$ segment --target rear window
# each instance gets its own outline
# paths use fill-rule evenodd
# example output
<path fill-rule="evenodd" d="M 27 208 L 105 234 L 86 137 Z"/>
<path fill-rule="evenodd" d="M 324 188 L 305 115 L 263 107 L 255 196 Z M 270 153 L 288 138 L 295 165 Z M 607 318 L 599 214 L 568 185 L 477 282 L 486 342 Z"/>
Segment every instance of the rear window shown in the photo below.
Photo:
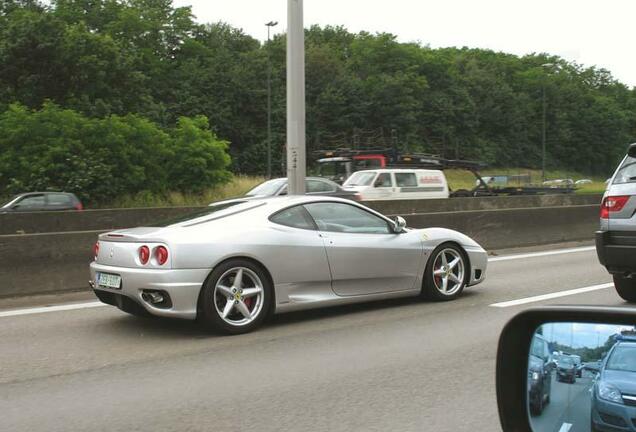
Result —
<path fill-rule="evenodd" d="M 618 184 L 631 183 L 636 182 L 636 158 L 628 156 L 626 157 L 617 171 L 612 184 Z"/>
<path fill-rule="evenodd" d="M 165 227 L 190 222 L 186 226 L 197 224 L 217 219 L 254 208 L 258 207 L 264 204 L 263 202 L 255 201 L 232 201 L 232 202 L 213 204 L 203 209 L 191 213 L 150 224 L 147 226 L 154 227 Z"/>
<path fill-rule="evenodd" d="M 65 194 L 49 194 L 48 197 L 48 201 L 49 205 L 54 206 L 72 206 L 72 200 L 70 196 Z"/>

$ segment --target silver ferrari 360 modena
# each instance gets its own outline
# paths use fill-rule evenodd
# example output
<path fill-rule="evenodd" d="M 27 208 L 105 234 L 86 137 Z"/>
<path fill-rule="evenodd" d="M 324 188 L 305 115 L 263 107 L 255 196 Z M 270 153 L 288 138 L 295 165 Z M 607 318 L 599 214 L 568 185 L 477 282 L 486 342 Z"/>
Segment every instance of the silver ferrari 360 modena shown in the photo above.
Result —
<path fill-rule="evenodd" d="M 400 216 L 392 220 L 356 202 L 331 197 L 284 196 L 208 207 L 196 214 L 152 226 L 114 231 L 100 235 L 95 247 L 95 260 L 90 266 L 92 287 L 100 300 L 130 313 L 199 320 L 210 328 L 233 334 L 247 332 L 260 325 L 269 314 L 408 296 L 420 296 L 433 300 L 450 300 L 459 296 L 465 287 L 484 281 L 488 255 L 474 240 L 458 232 L 443 228 L 410 229 Z"/>

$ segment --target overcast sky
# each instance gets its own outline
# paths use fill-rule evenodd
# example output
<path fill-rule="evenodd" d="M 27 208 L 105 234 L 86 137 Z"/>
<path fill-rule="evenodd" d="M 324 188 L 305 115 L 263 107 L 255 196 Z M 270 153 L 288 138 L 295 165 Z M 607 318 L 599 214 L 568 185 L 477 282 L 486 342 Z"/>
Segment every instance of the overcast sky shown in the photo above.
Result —
<path fill-rule="evenodd" d="M 315 24 L 326 25 L 342 25 L 351 31 L 389 32 L 397 35 L 400 41 L 417 41 L 434 47 L 463 46 L 485 48 L 521 55 L 536 52 L 547 52 L 587 66 L 595 65 L 610 70 L 615 78 L 630 86 L 636 86 L 636 56 L 634 50 L 636 35 L 633 24 L 636 17 L 636 0 L 608 0 L 602 1 L 580 0 L 434 0 L 304 0 L 304 17 L 305 27 Z M 286 0 L 174 0 L 175 6 L 191 5 L 199 22 L 224 21 L 263 41 L 267 36 L 265 23 L 271 20 L 280 22 L 274 32 L 284 32 L 286 27 Z"/>

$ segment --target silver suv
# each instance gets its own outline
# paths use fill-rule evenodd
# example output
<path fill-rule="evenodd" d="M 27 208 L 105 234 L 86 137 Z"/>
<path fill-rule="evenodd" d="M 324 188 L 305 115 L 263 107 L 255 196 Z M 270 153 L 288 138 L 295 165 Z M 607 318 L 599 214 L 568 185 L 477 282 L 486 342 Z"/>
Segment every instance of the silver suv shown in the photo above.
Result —
<path fill-rule="evenodd" d="M 636 143 L 629 145 L 627 154 L 612 177 L 604 194 L 601 206 L 600 219 L 600 231 L 596 231 L 596 247 L 599 260 L 613 276 L 615 287 L 620 297 L 629 302 L 636 302 Z"/>

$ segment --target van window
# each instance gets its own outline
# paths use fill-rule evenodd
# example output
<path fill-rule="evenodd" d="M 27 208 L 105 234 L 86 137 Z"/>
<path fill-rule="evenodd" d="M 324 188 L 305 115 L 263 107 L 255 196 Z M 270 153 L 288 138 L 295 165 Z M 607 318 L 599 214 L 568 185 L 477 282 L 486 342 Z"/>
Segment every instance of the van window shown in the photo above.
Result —
<path fill-rule="evenodd" d="M 391 174 L 389 173 L 383 173 L 379 174 L 374 184 L 375 187 L 392 187 L 392 183 Z"/>
<path fill-rule="evenodd" d="M 396 185 L 399 187 L 417 187 L 417 181 L 415 173 L 395 173 Z"/>

